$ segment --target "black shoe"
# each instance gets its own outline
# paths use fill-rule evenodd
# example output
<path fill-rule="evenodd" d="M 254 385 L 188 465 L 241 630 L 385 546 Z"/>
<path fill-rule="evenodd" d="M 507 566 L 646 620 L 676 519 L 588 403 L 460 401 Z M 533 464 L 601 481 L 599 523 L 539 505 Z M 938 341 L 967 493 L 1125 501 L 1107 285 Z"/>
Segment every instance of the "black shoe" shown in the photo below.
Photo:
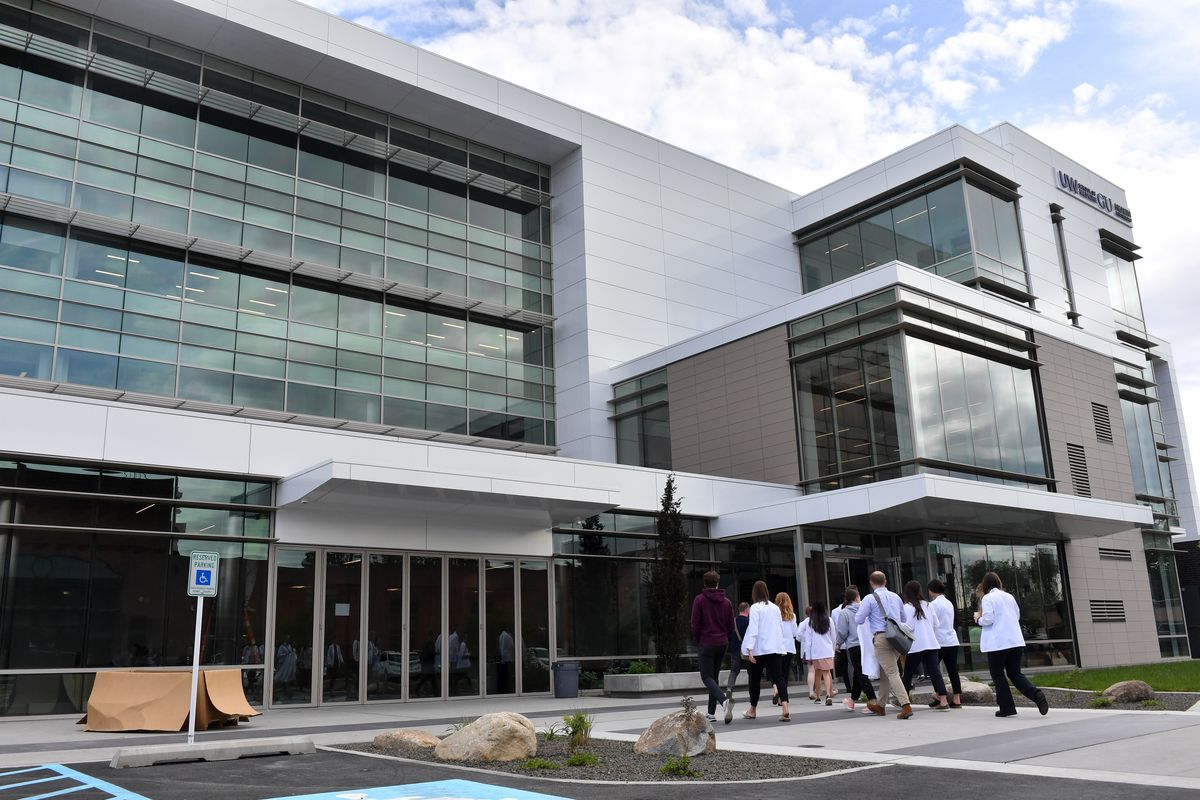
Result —
<path fill-rule="evenodd" d="M 1048 713 L 1049 707 L 1047 699 L 1042 691 L 1038 690 L 1035 695 L 1034 700 L 1041 715 L 1045 715 Z"/>
<path fill-rule="evenodd" d="M 929 702 L 928 705 L 929 708 L 937 708 L 940 704 L 938 700 L 935 698 Z"/>
<path fill-rule="evenodd" d="M 999 710 L 995 712 L 995 717 L 1005 717 L 1014 716 L 1017 714 L 1017 710 L 1009 711 L 1005 711 Z"/>

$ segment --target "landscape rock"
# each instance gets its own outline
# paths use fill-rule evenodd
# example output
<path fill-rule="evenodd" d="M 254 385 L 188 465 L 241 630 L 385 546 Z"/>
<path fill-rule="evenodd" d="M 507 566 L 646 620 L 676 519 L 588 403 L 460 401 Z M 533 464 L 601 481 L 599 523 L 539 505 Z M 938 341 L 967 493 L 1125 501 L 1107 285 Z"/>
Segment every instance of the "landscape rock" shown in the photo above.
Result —
<path fill-rule="evenodd" d="M 383 750 L 401 750 L 407 747 L 416 747 L 428 749 L 435 748 L 441 741 L 439 737 L 425 730 L 405 729 L 376 736 L 373 741 L 374 746 Z"/>
<path fill-rule="evenodd" d="M 962 689 L 961 696 L 963 704 L 974 704 L 989 705 L 995 703 L 995 697 L 993 689 L 987 685 L 983 683 L 971 681 L 962 681 Z"/>
<path fill-rule="evenodd" d="M 640 737 L 634 745 L 634 752 L 640 754 L 686 756 L 696 756 L 713 752 L 717 749 L 715 732 L 710 722 L 699 712 L 678 711 L 657 719 Z"/>
<path fill-rule="evenodd" d="M 1114 702 L 1127 703 L 1140 702 L 1154 698 L 1155 692 L 1149 684 L 1139 680 L 1128 680 L 1119 682 L 1110 686 L 1102 692 L 1102 696 L 1111 698 Z"/>
<path fill-rule="evenodd" d="M 434 752 L 439 759 L 455 761 L 495 761 L 502 762 L 527 759 L 536 755 L 537 743 L 534 726 L 525 716 L 511 712 L 485 714 L 436 744 Z"/>

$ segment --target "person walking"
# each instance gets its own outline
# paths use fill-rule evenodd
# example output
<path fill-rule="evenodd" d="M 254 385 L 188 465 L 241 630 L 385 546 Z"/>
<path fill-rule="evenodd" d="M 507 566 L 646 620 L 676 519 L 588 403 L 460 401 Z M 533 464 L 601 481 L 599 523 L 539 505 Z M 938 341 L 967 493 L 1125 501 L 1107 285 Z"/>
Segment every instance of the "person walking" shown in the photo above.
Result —
<path fill-rule="evenodd" d="M 789 595 L 785 592 L 781 592 L 776 595 L 774 602 L 779 607 L 782 621 L 782 633 L 786 650 L 782 658 L 782 670 L 785 682 L 790 682 L 792 665 L 797 653 L 797 643 L 799 632 L 795 612 Z M 773 692 L 772 705 L 779 705 L 780 699 L 777 687 Z"/>
<path fill-rule="evenodd" d="M 867 622 L 872 636 L 872 644 L 880 675 L 879 699 L 886 703 L 889 696 L 894 692 L 902 705 L 897 719 L 908 719 L 913 715 L 908 694 L 903 685 L 897 665 L 900 654 L 886 639 L 887 618 L 899 621 L 902 615 L 902 603 L 900 597 L 886 588 L 886 575 L 880 571 L 874 571 L 869 578 L 872 596 L 864 599 L 855 615 L 855 621 L 860 624 Z M 868 709 L 878 716 L 886 716 L 885 706 L 877 701 L 868 703 Z"/>
<path fill-rule="evenodd" d="M 797 627 L 796 637 L 798 644 L 798 657 L 803 665 L 805 672 L 805 678 L 808 688 L 808 697 L 812 700 L 817 699 L 814 692 L 815 678 L 815 672 L 812 668 L 809 653 L 811 649 L 811 623 L 810 618 L 812 607 L 807 605 L 804 610 L 804 615 Z"/>
<path fill-rule="evenodd" d="M 850 680 L 850 687 L 847 698 L 842 702 L 848 711 L 854 711 L 859 697 L 865 695 L 869 701 L 875 701 L 875 693 L 870 680 L 864 673 L 858 626 L 854 621 L 854 615 L 860 607 L 859 593 L 857 587 L 849 586 L 845 591 L 843 603 L 835 627 L 835 643 L 845 654 L 845 668 Z M 868 709 L 864 709 L 864 713 L 871 713 Z"/>
<path fill-rule="evenodd" d="M 1044 693 L 1030 682 L 1021 672 L 1024 644 L 1024 636 L 1019 624 L 1020 610 L 1015 598 L 1004 590 L 1000 577 L 994 572 L 987 572 L 977 590 L 980 606 L 973 617 L 982 628 L 980 651 L 986 654 L 999 708 L 994 716 L 1005 717 L 1016 715 L 1017 711 L 1009 684 L 1010 679 L 1020 692 L 1037 705 L 1040 714 L 1047 715 L 1049 706 Z"/>
<path fill-rule="evenodd" d="M 724 591 L 719 587 L 720 575 L 711 569 L 703 575 L 703 591 L 694 598 L 691 613 L 691 625 L 693 641 L 697 646 L 700 676 L 709 693 L 707 720 L 716 721 L 715 711 L 719 704 L 727 715 L 729 701 L 718 680 L 719 672 L 731 639 L 736 637 L 737 633 L 734 623 L 732 606 Z"/>
<path fill-rule="evenodd" d="M 939 661 L 944 665 L 950 681 L 951 698 L 949 702 L 950 709 L 961 709 L 961 681 L 958 669 L 959 642 L 955 629 L 956 610 L 950 599 L 946 597 L 946 588 L 942 581 L 933 578 L 926 586 L 930 597 L 929 610 L 939 647 Z M 932 708 L 936 703 L 936 699 L 929 704 Z"/>
<path fill-rule="evenodd" d="M 725 724 L 730 724 L 732 720 L 734 703 L 733 692 L 736 680 L 743 668 L 743 662 L 741 656 L 741 645 L 748 627 L 749 603 L 743 601 L 739 604 L 738 615 L 734 621 L 735 625 L 736 637 L 729 640 L 728 651 L 730 662 L 725 695 L 726 701 L 724 719 Z"/>
<path fill-rule="evenodd" d="M 852 691 L 852 674 L 849 668 L 846 653 L 836 642 L 836 637 L 840 616 L 845 607 L 845 603 L 841 602 L 830 613 L 830 617 L 835 633 L 835 643 L 834 670 L 835 678 L 840 675 L 847 694 Z"/>
<path fill-rule="evenodd" d="M 750 708 L 741 715 L 746 719 L 756 719 L 762 676 L 765 671 L 779 692 L 782 714 L 780 721 L 790 722 L 790 710 L 786 679 L 781 672 L 782 656 L 786 651 L 783 635 L 782 617 L 778 606 L 771 602 L 766 582 L 759 580 L 752 587 L 752 601 L 747 628 L 742 644 L 742 655 L 748 661 L 749 697 Z"/>
<path fill-rule="evenodd" d="M 935 696 L 931 707 L 941 711 L 949 711 L 946 695 L 946 687 L 938 665 L 940 651 L 929 604 L 923 597 L 920 583 L 914 580 L 906 583 L 903 589 L 903 621 L 913 632 L 913 643 L 908 653 L 902 678 L 906 691 L 911 693 L 914 676 L 918 668 L 923 668 L 934 689 Z"/>
<path fill-rule="evenodd" d="M 809 616 L 811 633 L 809 655 L 815 675 L 816 696 L 814 702 L 820 703 L 820 690 L 823 683 L 825 690 L 825 705 L 832 705 L 835 638 L 832 622 L 826 610 L 826 604 L 822 601 L 815 601 Z"/>

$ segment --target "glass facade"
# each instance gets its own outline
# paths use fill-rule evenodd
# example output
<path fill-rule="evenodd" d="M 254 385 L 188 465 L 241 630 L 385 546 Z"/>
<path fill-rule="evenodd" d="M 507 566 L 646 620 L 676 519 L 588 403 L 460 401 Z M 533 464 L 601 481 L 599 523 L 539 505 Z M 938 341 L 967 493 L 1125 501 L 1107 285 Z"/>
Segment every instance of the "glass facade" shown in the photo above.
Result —
<path fill-rule="evenodd" d="M 1120 327 L 1144 335 L 1146 330 L 1139 288 L 1133 259 L 1106 249 L 1103 252 L 1103 259 L 1115 321 Z"/>
<path fill-rule="evenodd" d="M 896 259 L 961 283 L 978 284 L 1024 299 L 1029 297 L 1015 200 L 993 193 L 968 180 L 959 179 L 881 210 L 802 243 L 800 249 L 804 292 L 809 292 Z"/>
<path fill-rule="evenodd" d="M 1170 535 L 1155 531 L 1143 531 L 1143 540 L 1156 627 L 1162 657 L 1188 657 L 1190 653 L 1175 555 Z"/>
<path fill-rule="evenodd" d="M 798 412 L 803 485 L 811 492 L 894 478 L 920 470 L 991 481 L 1044 487 L 1048 483 L 1028 332 L 905 289 L 887 291 L 790 324 Z"/>
<path fill-rule="evenodd" d="M 243 685 L 252 701 L 262 701 L 266 611 L 268 542 L 271 526 L 272 484 L 220 477 L 148 472 L 142 468 L 96 467 L 9 460 L 0 463 L 0 716 L 80 712 L 97 668 L 186 666 L 191 662 L 194 600 L 186 595 L 188 560 L 193 549 L 221 552 L 221 593 L 206 605 L 201 657 L 205 665 L 243 665 Z"/>
<path fill-rule="evenodd" d="M 3 6 L 0 19 L 15 35 L 0 38 L 0 191 L 79 211 L 71 226 L 8 214 L 0 222 L 0 373 L 26 377 L 376 424 L 554 445 L 553 364 L 548 316 L 551 304 L 548 167 L 79 15 L 37 4 L 33 13 Z M 104 218 L 103 228 L 158 228 L 160 241 L 209 243 L 186 252 L 91 232 L 92 214 Z M 200 251 L 230 253 L 230 259 L 199 255 Z M 237 263 L 247 258 L 280 270 Z"/>
<path fill-rule="evenodd" d="M 663 469 L 671 469 L 671 442 L 666 369 L 614 385 L 613 405 L 616 436 L 617 463 Z"/>
<path fill-rule="evenodd" d="M 653 515 L 618 513 L 595 516 L 574 527 L 554 530 L 554 562 L 557 644 L 561 658 L 584 661 L 583 669 L 593 672 L 636 659 L 653 660 L 655 652 L 650 621 L 647 580 L 655 527 Z M 701 591 L 703 573 L 715 567 L 721 574 L 722 584 L 734 605 L 748 599 L 754 581 L 765 579 L 772 592 L 785 591 L 797 597 L 794 537 L 790 532 L 726 542 L 709 540 L 706 520 L 684 519 L 685 528 L 691 538 L 688 565 L 689 585 L 693 593 Z"/>

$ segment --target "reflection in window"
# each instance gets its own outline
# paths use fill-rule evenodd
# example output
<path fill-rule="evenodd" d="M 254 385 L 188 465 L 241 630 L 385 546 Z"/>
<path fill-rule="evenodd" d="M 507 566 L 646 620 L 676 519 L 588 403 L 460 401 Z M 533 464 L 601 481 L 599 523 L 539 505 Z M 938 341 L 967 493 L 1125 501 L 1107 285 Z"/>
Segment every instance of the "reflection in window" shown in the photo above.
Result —
<path fill-rule="evenodd" d="M 1103 250 L 1103 262 L 1106 273 L 1111 303 L 1117 323 L 1122 326 L 1140 332 L 1145 332 L 1144 317 L 1135 267 L 1132 260 L 1105 250 Z"/>
<path fill-rule="evenodd" d="M 659 371 L 615 385 L 613 402 L 616 439 L 617 463 L 663 469 L 671 469 L 671 439 L 666 370 Z"/>

